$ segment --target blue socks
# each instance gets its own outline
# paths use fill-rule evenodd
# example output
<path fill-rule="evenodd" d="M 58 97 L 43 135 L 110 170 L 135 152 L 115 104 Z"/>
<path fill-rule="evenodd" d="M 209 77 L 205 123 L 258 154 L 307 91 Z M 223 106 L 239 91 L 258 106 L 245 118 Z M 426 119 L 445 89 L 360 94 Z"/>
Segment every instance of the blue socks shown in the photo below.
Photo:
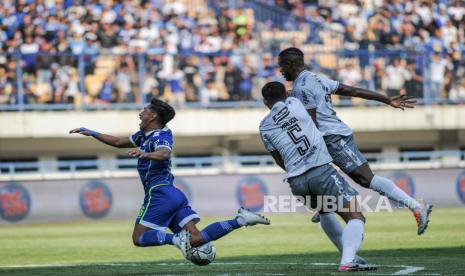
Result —
<path fill-rule="evenodd" d="M 202 237 L 203 243 L 207 243 L 218 239 L 228 234 L 233 230 L 241 227 L 240 223 L 235 219 L 220 222 L 216 222 L 209 225 L 203 229 L 200 233 Z M 173 239 L 174 235 L 163 231 L 155 230 L 150 230 L 143 233 L 139 238 L 138 244 L 143 247 L 146 246 L 156 246 L 168 244 L 174 244 Z"/>
<path fill-rule="evenodd" d="M 236 219 L 231 219 L 233 220 L 228 220 L 220 222 L 216 222 L 211 224 L 206 227 L 201 231 L 201 235 L 204 242 L 205 243 L 216 240 L 224 236 L 229 233 L 233 230 L 241 227 L 241 226 Z"/>
<path fill-rule="evenodd" d="M 142 246 L 155 246 L 169 244 L 173 244 L 173 234 L 167 233 L 163 231 L 155 230 L 151 230 L 144 232 L 139 238 L 139 245 Z"/>

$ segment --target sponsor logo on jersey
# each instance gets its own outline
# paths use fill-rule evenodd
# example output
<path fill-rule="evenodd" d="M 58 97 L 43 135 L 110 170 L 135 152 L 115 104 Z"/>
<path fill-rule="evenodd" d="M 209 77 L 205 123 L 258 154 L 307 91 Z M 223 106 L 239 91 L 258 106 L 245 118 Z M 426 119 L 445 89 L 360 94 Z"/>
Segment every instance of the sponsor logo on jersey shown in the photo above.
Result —
<path fill-rule="evenodd" d="M 84 185 L 81 189 L 79 199 L 81 209 L 86 216 L 93 218 L 101 218 L 105 216 L 109 211 L 111 207 L 112 203 L 112 195 L 110 190 L 106 184 L 102 182 L 98 181 L 93 181 Z"/>
<path fill-rule="evenodd" d="M 185 194 L 187 198 L 190 203 L 192 202 L 192 195 L 191 190 L 187 182 L 182 178 L 176 177 L 174 180 L 173 185 L 180 190 Z"/>
<path fill-rule="evenodd" d="M 267 193 L 266 186 L 263 180 L 258 177 L 254 176 L 248 176 L 240 179 L 238 183 L 236 192 L 238 201 L 240 206 L 244 207 L 253 211 L 258 211 L 262 210 L 264 203 L 264 197 Z"/>
<path fill-rule="evenodd" d="M 28 214 L 30 210 L 31 206 L 31 199 L 28 190 L 23 186 L 17 183 L 9 183 L 0 187 L 0 216 L 5 220 L 11 222 L 16 222 L 21 220 L 25 218 Z"/>
<path fill-rule="evenodd" d="M 463 171 L 458 177 L 456 183 L 456 185 L 457 193 L 459 197 L 463 204 L 465 204 L 465 171 Z"/>
<path fill-rule="evenodd" d="M 397 186 L 411 197 L 415 197 L 415 184 L 413 179 L 410 175 L 405 172 L 397 171 L 399 172 L 395 172 L 388 177 L 397 185 L 395 186 Z"/>

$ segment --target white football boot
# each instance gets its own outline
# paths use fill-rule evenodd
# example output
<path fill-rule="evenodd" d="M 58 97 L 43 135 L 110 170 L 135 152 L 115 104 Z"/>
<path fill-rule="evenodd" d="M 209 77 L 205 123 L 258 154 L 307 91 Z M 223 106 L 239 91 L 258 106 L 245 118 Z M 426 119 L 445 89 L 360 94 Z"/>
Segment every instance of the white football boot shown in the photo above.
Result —
<path fill-rule="evenodd" d="M 181 252 L 184 257 L 188 260 L 190 260 L 190 252 L 191 247 L 190 240 L 191 236 L 190 232 L 184 229 L 182 231 L 176 234 L 177 238 L 178 238 L 179 242 L 175 244 Z"/>
<path fill-rule="evenodd" d="M 242 207 L 238 210 L 238 214 L 237 216 L 244 225 L 242 226 L 252 226 L 258 224 L 260 224 L 269 225 L 270 223 L 269 219 L 259 214 L 257 214 L 249 210 Z"/>

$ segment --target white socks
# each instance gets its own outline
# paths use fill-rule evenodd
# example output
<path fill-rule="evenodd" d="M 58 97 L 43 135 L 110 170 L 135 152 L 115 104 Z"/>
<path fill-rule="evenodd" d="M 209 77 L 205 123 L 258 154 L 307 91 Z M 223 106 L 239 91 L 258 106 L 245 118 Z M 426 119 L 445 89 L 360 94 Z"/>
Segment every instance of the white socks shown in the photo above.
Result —
<path fill-rule="evenodd" d="M 320 214 L 320 224 L 322 228 L 328 237 L 333 243 L 342 254 L 343 249 L 343 245 L 342 240 L 343 229 L 336 217 L 335 213 L 322 213 L 324 214 Z"/>
<path fill-rule="evenodd" d="M 364 230 L 364 221 L 357 219 L 351 219 L 347 224 L 343 231 L 342 238 L 343 249 L 342 251 L 341 264 L 346 264 L 354 261 L 357 252 L 362 243 Z"/>
<path fill-rule="evenodd" d="M 402 190 L 398 187 L 390 180 L 387 178 L 375 175 L 372 180 L 370 184 L 370 188 L 375 191 L 385 196 L 394 201 L 402 204 L 406 207 L 413 211 L 420 207 L 420 203 L 408 195 Z"/>

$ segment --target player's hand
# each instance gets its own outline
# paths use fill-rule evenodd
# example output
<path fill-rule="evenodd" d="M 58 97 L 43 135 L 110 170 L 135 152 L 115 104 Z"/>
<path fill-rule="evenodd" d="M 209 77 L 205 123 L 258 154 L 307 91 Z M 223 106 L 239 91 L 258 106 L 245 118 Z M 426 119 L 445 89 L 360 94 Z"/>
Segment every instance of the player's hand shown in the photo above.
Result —
<path fill-rule="evenodd" d="M 138 149 L 129 149 L 127 153 L 131 156 L 138 158 L 145 158 L 147 157 L 147 153 L 144 152 Z"/>
<path fill-rule="evenodd" d="M 87 136 L 95 136 L 96 134 L 96 132 L 92 130 L 82 127 L 78 128 L 76 128 L 72 130 L 69 131 L 70 134 L 76 133 L 81 134 Z"/>
<path fill-rule="evenodd" d="M 403 110 L 406 108 L 413 108 L 417 101 L 413 98 L 415 97 L 404 95 L 397 95 L 399 96 L 394 96 L 390 98 L 390 102 L 389 105 L 395 108 L 398 108 Z"/>

